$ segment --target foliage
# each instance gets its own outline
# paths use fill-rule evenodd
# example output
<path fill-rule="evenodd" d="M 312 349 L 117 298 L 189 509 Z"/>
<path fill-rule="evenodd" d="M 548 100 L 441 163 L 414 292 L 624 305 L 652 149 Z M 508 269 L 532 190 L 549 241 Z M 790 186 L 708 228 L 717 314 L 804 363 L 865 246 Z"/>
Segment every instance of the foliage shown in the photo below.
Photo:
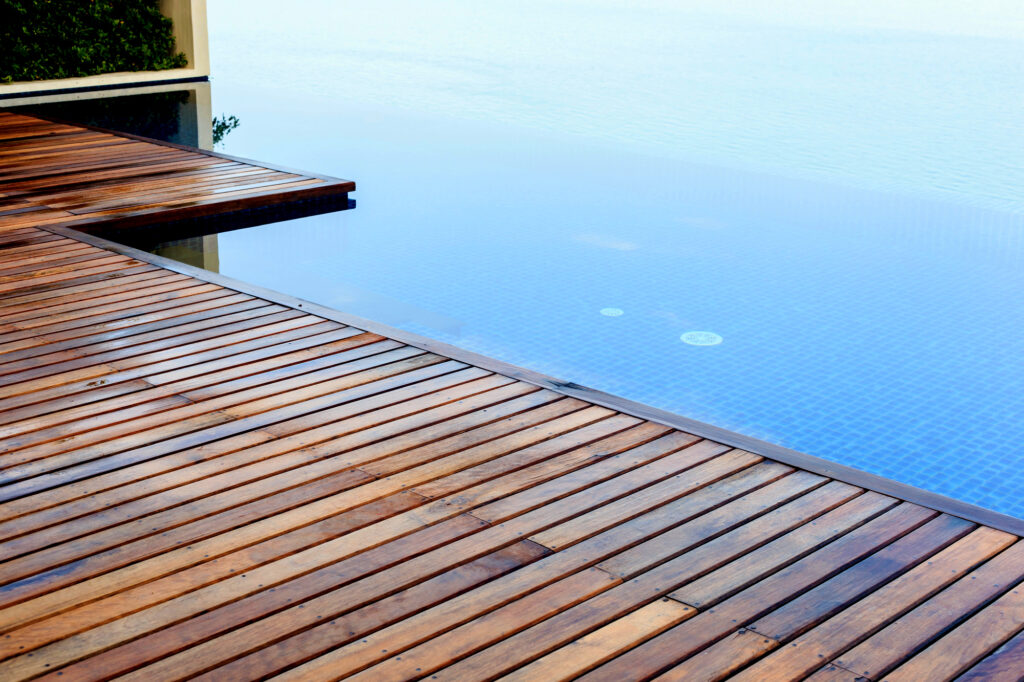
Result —
<path fill-rule="evenodd" d="M 235 116 L 231 115 L 223 115 L 213 119 L 212 126 L 212 139 L 214 145 L 220 144 L 225 136 L 240 125 L 239 119 Z"/>
<path fill-rule="evenodd" d="M 78 77 L 118 71 L 160 70 L 187 66 L 185 54 L 175 52 L 171 21 L 159 13 L 156 0 L 0 0 L 0 79 L 4 82 Z"/>

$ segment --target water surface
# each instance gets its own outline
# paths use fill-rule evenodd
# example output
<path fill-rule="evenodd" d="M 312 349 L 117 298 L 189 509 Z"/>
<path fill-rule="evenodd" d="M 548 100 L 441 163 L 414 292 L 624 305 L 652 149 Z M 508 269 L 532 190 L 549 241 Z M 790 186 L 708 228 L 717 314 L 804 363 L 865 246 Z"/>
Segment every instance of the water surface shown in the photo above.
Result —
<path fill-rule="evenodd" d="M 764 2 L 732 3 L 529 0 L 522 2 L 302 2 L 281 13 L 277 2 L 210 3 L 214 113 L 236 115 L 242 123 L 224 141 L 225 152 L 357 179 L 357 210 L 218 235 L 219 267 L 223 273 L 774 442 L 1016 515 L 1024 515 L 1024 179 L 1024 70 L 1024 5 L 1007 2 Z M 690 345 L 684 339 L 721 340 L 716 345 Z"/>

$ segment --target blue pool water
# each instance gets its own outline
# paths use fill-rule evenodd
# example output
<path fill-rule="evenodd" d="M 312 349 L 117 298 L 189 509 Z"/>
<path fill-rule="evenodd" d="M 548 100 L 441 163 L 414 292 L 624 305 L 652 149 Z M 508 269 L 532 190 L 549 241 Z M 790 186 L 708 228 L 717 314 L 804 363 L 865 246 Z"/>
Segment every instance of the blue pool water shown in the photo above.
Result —
<path fill-rule="evenodd" d="M 242 124 L 224 140 L 224 152 L 357 179 L 356 210 L 218 235 L 220 272 L 574 381 L 1014 515 L 1024 516 L 1024 168 L 1024 7 L 1018 3 L 834 2 L 709 3 L 692 1 L 532 0 L 521 2 L 303 2 L 281 15 L 278 2 L 210 3 L 214 114 L 236 115 Z"/>

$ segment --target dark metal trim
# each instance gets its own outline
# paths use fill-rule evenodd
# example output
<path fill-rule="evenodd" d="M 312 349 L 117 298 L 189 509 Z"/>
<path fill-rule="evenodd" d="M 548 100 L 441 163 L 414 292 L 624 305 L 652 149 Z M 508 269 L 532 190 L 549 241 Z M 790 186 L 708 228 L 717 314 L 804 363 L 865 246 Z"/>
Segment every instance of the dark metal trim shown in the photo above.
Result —
<path fill-rule="evenodd" d="M 39 228 L 230 289 L 394 339 L 403 343 L 620 412 L 669 426 L 673 428 L 859 487 L 868 489 L 1019 536 L 1024 536 L 1024 520 L 810 455 L 574 383 L 561 380 L 425 337 L 332 309 L 327 307 L 191 266 L 69 228 L 49 225 Z"/>

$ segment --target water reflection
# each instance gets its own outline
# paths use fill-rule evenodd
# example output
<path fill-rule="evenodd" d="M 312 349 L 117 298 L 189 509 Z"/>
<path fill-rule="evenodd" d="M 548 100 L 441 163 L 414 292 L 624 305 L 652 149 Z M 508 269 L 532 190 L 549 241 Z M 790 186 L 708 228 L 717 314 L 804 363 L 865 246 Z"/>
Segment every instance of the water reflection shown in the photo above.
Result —
<path fill-rule="evenodd" d="M 149 249 L 152 253 L 213 272 L 220 272 L 218 245 L 218 238 L 216 234 L 202 236 L 168 241 L 153 246 Z"/>
<path fill-rule="evenodd" d="M 214 122 L 212 115 L 210 83 L 203 81 L 84 92 L 29 96 L 0 101 L 0 106 L 27 114 L 34 114 L 86 125 L 91 125 L 159 140 L 211 150 L 214 145 Z"/>

